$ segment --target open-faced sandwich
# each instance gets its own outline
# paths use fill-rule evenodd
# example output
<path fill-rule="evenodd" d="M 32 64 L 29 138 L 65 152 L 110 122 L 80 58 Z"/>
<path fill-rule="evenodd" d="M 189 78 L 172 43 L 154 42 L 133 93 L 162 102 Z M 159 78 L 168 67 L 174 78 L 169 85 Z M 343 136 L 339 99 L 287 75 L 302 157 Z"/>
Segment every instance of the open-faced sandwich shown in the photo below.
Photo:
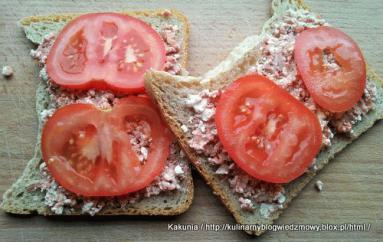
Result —
<path fill-rule="evenodd" d="M 218 66 L 201 77 L 179 77 L 158 71 L 150 71 L 145 74 L 145 83 L 147 92 L 157 103 L 170 127 L 179 140 L 183 149 L 194 165 L 234 217 L 239 224 L 271 224 L 314 176 L 321 169 L 340 151 L 383 117 L 383 99 L 382 80 L 368 67 L 358 46 L 353 39 L 340 30 L 331 26 L 322 18 L 305 7 L 301 1 L 276 0 L 272 2 L 273 16 L 266 22 L 260 35 L 248 37 Z M 253 227 L 245 232 L 258 235 L 264 232 Z"/>
<path fill-rule="evenodd" d="M 31 17 L 21 20 L 20 24 L 24 28 L 27 38 L 39 46 L 30 54 L 38 61 L 41 68 L 36 107 L 39 120 L 39 128 L 35 155 L 29 162 L 21 177 L 4 194 L 1 208 L 7 212 L 19 214 L 36 213 L 46 215 L 173 215 L 182 213 L 190 206 L 193 196 L 193 184 L 189 166 L 184 155 L 157 109 L 144 92 L 143 73 L 150 68 L 161 70 L 177 75 L 182 74 L 187 61 L 188 29 L 187 18 L 175 10 L 157 10 L 117 13 L 95 13 L 80 15 L 58 15 Z"/>

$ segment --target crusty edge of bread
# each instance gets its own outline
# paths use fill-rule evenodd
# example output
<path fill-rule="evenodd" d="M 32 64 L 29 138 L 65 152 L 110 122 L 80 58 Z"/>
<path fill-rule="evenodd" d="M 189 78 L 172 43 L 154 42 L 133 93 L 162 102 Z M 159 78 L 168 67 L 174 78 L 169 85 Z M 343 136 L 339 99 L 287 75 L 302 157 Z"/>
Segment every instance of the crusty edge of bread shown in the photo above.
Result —
<path fill-rule="evenodd" d="M 182 183 L 184 186 L 185 192 L 177 191 L 165 192 L 167 199 L 179 199 L 178 206 L 171 209 L 164 207 L 153 208 L 149 210 L 135 206 L 141 202 L 138 202 L 134 207 L 130 207 L 123 209 L 117 208 L 107 208 L 107 206 L 95 215 L 134 215 L 157 216 L 172 216 L 181 214 L 188 210 L 192 203 L 194 195 L 194 186 L 191 171 L 189 170 L 186 174 Z M 12 193 L 14 186 L 23 181 L 24 176 L 26 176 L 29 169 L 37 169 L 41 159 L 40 145 L 41 131 L 41 121 L 39 115 L 43 108 L 44 96 L 41 96 L 45 85 L 40 81 L 36 94 L 36 109 L 39 121 L 39 125 L 36 145 L 34 155 L 32 159 L 28 161 L 27 165 L 22 174 L 3 195 L 4 199 L 0 205 L 3 210 L 9 213 L 18 214 L 29 214 L 36 213 L 42 215 L 55 215 L 48 207 L 35 211 L 23 209 L 4 204 L 5 197 L 10 195 Z M 182 52 L 182 57 L 181 64 L 182 68 L 186 68 L 188 59 L 189 37 L 189 23 L 187 17 L 178 10 L 171 9 L 171 14 L 168 18 L 176 18 L 183 24 L 182 41 L 183 39 L 181 48 Z M 49 21 L 68 21 L 81 14 L 70 13 L 68 14 L 60 14 L 41 16 L 32 16 L 21 19 L 19 23 L 22 27 L 29 26 L 31 23 Z M 123 14 L 137 17 L 142 16 L 166 18 L 163 15 L 164 11 L 170 11 L 166 9 L 157 9 L 155 10 L 129 11 L 122 11 Z M 79 210 L 67 215 L 84 215 Z M 144 198 L 143 199 L 149 200 L 152 198 Z"/>
<path fill-rule="evenodd" d="M 258 41 L 259 36 L 250 36 L 231 52 L 227 58 L 211 71 L 200 77 L 175 77 L 163 72 L 153 71 L 146 73 L 145 83 L 147 91 L 152 98 L 156 101 L 169 125 L 180 141 L 182 147 L 196 168 L 204 178 L 208 185 L 212 187 L 214 195 L 217 195 L 234 217 L 237 222 L 242 224 L 246 223 L 245 218 L 238 210 L 238 201 L 232 199 L 231 194 L 227 194 L 222 188 L 215 176 L 208 171 L 206 166 L 197 161 L 201 158 L 195 151 L 191 149 L 175 115 L 172 115 L 163 97 L 163 91 L 159 85 L 158 80 L 176 87 L 201 89 L 208 88 L 213 90 L 223 86 L 233 77 L 239 74 L 241 70 L 239 62 L 244 62 L 245 57 L 252 47 L 248 44 L 252 41 Z M 297 196 L 302 189 L 315 177 L 316 172 L 310 171 L 294 181 L 287 192 L 288 196 L 283 208 L 272 214 L 271 217 L 262 221 L 258 220 L 252 220 L 256 223 L 271 223 L 280 216 L 284 209 L 286 209 L 293 198 Z M 353 137 L 346 139 L 340 139 L 338 144 L 324 154 L 327 155 L 318 166 L 318 171 L 324 167 L 332 158 L 350 143 L 358 137 Z M 362 124 L 357 125 L 359 135 L 368 129 L 378 120 L 383 118 L 383 111 L 379 109 L 379 112 L 369 113 Z M 273 10 L 278 11 L 281 4 L 292 4 L 298 8 L 309 8 L 301 1 L 292 1 L 277 0 L 272 3 Z M 376 85 L 382 86 L 383 80 L 367 65 L 368 74 L 369 78 L 375 81 Z M 249 234 L 258 236 L 266 231 L 259 230 L 257 231 L 245 231 Z M 234 75 L 227 74 L 234 71 Z M 233 71 L 237 66 L 238 70 Z M 378 97 L 383 99 L 383 96 Z"/>

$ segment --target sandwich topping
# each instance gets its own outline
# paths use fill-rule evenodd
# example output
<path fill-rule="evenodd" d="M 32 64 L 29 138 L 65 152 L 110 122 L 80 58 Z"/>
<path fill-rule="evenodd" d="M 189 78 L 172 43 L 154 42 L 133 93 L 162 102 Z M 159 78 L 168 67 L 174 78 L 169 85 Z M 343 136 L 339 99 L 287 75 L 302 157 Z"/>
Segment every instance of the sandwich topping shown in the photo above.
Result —
<path fill-rule="evenodd" d="M 256 72 L 267 77 L 275 82 L 304 104 L 317 115 L 322 127 L 323 139 L 323 146 L 328 148 L 331 144 L 331 140 L 334 136 L 334 132 L 352 135 L 352 126 L 360 120 L 364 114 L 373 109 L 376 96 L 376 88 L 373 82 L 367 80 L 362 97 L 355 106 L 342 113 L 333 113 L 321 107 L 315 102 L 298 73 L 298 69 L 294 58 L 295 42 L 298 34 L 305 30 L 322 26 L 329 26 L 323 19 L 306 10 L 301 9 L 297 10 L 287 10 L 281 21 L 277 21 L 272 27 L 270 34 L 265 35 L 260 47 L 261 54 L 256 63 L 249 68 L 248 72 L 252 73 Z M 327 63 L 328 68 L 337 68 L 335 61 L 331 55 L 324 55 L 324 62 Z"/>
<path fill-rule="evenodd" d="M 47 71 L 53 82 L 63 87 L 74 89 L 87 89 L 91 88 L 112 90 L 124 93 L 140 93 L 144 91 L 143 74 L 150 68 L 163 70 L 166 59 L 166 55 L 165 44 L 161 37 L 151 26 L 139 19 L 126 15 L 114 13 L 94 13 L 81 15 L 68 23 L 59 33 L 55 42 L 49 52 L 46 63 Z"/>
<path fill-rule="evenodd" d="M 314 113 L 283 89 L 270 80 L 261 75 L 251 74 L 238 79 L 224 89 L 216 105 L 215 123 L 217 127 L 217 133 L 220 141 L 236 164 L 250 175 L 261 180 L 274 183 L 286 183 L 295 179 L 304 173 L 320 149 L 322 136 L 319 122 Z"/>
<path fill-rule="evenodd" d="M 182 69 L 180 64 L 181 54 L 180 55 L 181 47 L 180 42 L 177 37 L 177 33 L 179 32 L 178 25 L 173 25 L 167 24 L 161 29 L 160 34 L 161 36 L 166 45 L 166 60 L 164 68 L 164 71 L 174 75 L 181 74 Z"/>
<path fill-rule="evenodd" d="M 206 161 L 222 179 L 227 181 L 231 189 L 238 197 L 239 206 L 244 210 L 251 212 L 258 208 L 262 207 L 260 211 L 262 216 L 269 216 L 271 212 L 283 207 L 286 200 L 284 188 L 282 184 L 274 183 L 270 183 L 256 179 L 249 175 L 237 165 L 230 157 L 228 153 L 224 148 L 218 137 L 217 128 L 214 119 L 216 111 L 216 104 L 222 92 L 214 91 L 210 91 L 206 89 L 198 93 L 190 94 L 185 101 L 185 106 L 191 109 L 194 113 L 185 125 L 187 129 L 183 130 L 186 134 L 190 129 L 192 136 L 187 144 L 199 154 L 206 156 Z M 204 159 L 198 162 L 205 162 Z"/>
<path fill-rule="evenodd" d="M 91 198 L 72 193 L 58 184 L 46 167 L 45 162 L 41 166 L 41 171 L 43 182 L 36 184 L 31 184 L 30 190 L 40 190 L 46 193 L 45 200 L 45 204 L 56 214 L 70 214 L 75 208 L 80 208 L 84 213 L 92 215 L 103 209 L 106 202 L 110 205 L 110 200 L 114 201 L 115 206 L 123 208 L 144 198 L 154 196 L 166 191 L 183 190 L 182 183 L 189 168 L 186 164 L 186 158 L 176 143 L 173 141 L 170 146 L 170 153 L 164 164 L 162 172 L 146 187 L 136 192 L 133 192 L 123 196 L 103 197 L 95 197 Z M 52 81 L 51 77 L 46 70 L 46 60 L 55 41 L 56 35 L 52 33 L 45 37 L 37 49 L 31 51 L 31 56 L 38 60 L 42 68 L 39 76 L 46 82 L 49 95 L 49 101 L 46 108 L 39 114 L 43 125 L 54 114 L 56 110 L 70 104 L 92 104 L 102 110 L 110 110 L 123 96 L 120 92 L 116 94 L 110 91 L 91 88 L 87 90 L 71 90 L 63 88 Z M 180 62 L 182 55 L 181 42 L 182 44 L 182 36 L 181 31 L 177 25 L 161 22 L 156 23 L 152 26 L 159 34 L 165 45 L 165 50 L 166 56 L 165 63 L 163 68 L 170 73 L 175 74 L 179 74 L 183 71 Z M 127 136 L 130 141 L 132 149 L 137 156 L 139 162 L 143 164 L 148 161 L 149 150 L 152 140 L 144 135 L 148 129 L 144 121 L 132 122 L 127 125 Z"/>
<path fill-rule="evenodd" d="M 277 19 L 261 40 L 258 58 L 254 64 L 250 63 L 244 73 L 250 74 L 255 73 L 266 77 L 288 92 L 313 112 L 319 121 L 322 138 L 321 150 L 331 146 L 331 141 L 335 134 L 353 135 L 353 126 L 360 121 L 365 114 L 374 109 L 376 97 L 376 88 L 374 82 L 367 79 L 361 98 L 354 106 L 343 112 L 332 112 L 325 109 L 316 103 L 298 72 L 297 64 L 294 57 L 294 49 L 297 35 L 305 30 L 328 25 L 324 20 L 309 11 L 301 9 L 293 10 L 289 9 L 284 15 Z M 185 106 L 193 112 L 187 123 L 183 124 L 182 129 L 185 133 L 190 131 L 189 146 L 201 155 L 206 156 L 206 160 L 202 160 L 198 162 L 207 162 L 223 180 L 227 181 L 233 192 L 238 195 L 239 206 L 246 211 L 257 211 L 262 217 L 267 217 L 277 210 L 283 207 L 286 201 L 285 190 L 283 184 L 265 182 L 255 178 L 237 166 L 230 157 L 218 137 L 216 124 L 214 120 L 216 113 L 216 106 L 222 91 L 211 91 L 206 89 L 198 93 L 190 94 L 185 100 Z M 326 52 L 323 56 L 323 62 L 329 70 L 338 71 L 341 67 L 334 56 Z M 263 139 L 253 139 L 260 146 L 266 145 Z M 314 158 L 310 169 L 316 170 L 315 159 Z"/>
<path fill-rule="evenodd" d="M 347 35 L 338 29 L 327 26 L 320 26 L 320 27 L 308 29 L 299 34 L 295 42 L 294 57 L 296 64 L 304 84 L 316 103 L 323 108 L 331 112 L 343 112 L 348 110 L 354 106 L 360 99 L 365 88 L 366 78 L 366 65 L 362 54 L 357 44 Z"/>
<path fill-rule="evenodd" d="M 166 125 L 162 120 L 159 113 L 148 97 L 129 96 L 117 100 L 112 109 L 103 111 L 90 104 L 71 104 L 58 109 L 45 124 L 42 131 L 41 148 L 43 160 L 47 163 L 47 167 L 59 184 L 70 191 L 82 196 L 117 196 L 137 191 L 146 187 L 162 172 L 169 153 L 172 136 Z M 139 130 L 133 131 L 138 126 Z"/>
<path fill-rule="evenodd" d="M 42 68 L 40 72 L 40 78 L 46 82 L 48 87 L 47 90 L 50 96 L 49 106 L 39 115 L 43 122 L 53 114 L 56 109 L 65 105 L 75 103 L 88 103 L 93 104 L 102 109 L 108 109 L 112 107 L 114 99 L 118 98 L 122 94 L 114 94 L 112 91 L 92 89 L 80 91 L 76 90 L 69 90 L 61 87 L 52 81 L 46 70 L 46 60 L 52 46 L 56 38 L 53 32 L 43 38 L 42 43 L 38 46 L 36 50 L 31 50 L 31 56 L 39 61 L 40 65 Z M 177 25 L 164 24 L 159 26 L 156 29 L 160 34 L 166 46 L 166 61 L 164 66 L 164 70 L 172 74 L 181 74 L 185 72 L 181 67 L 180 61 L 182 56 L 181 44 L 182 42 L 180 30 Z"/>
<path fill-rule="evenodd" d="M 29 191 L 40 191 L 45 193 L 44 203 L 55 215 L 69 214 L 80 209 L 83 214 L 93 215 L 105 208 L 106 204 L 108 204 L 108 208 L 118 208 L 123 209 L 143 199 L 158 195 L 164 192 L 184 189 L 181 183 L 185 176 L 185 174 L 189 172 L 189 167 L 186 162 L 180 162 L 179 158 L 186 159 L 184 154 L 174 140 L 170 147 L 170 152 L 163 171 L 160 175 L 156 177 L 152 183 L 143 189 L 123 196 L 105 197 L 92 197 L 92 198 L 80 196 L 71 192 L 59 185 L 48 170 L 45 162 L 42 162 L 40 166 L 40 172 L 43 179 L 37 183 L 30 184 L 28 188 Z"/>

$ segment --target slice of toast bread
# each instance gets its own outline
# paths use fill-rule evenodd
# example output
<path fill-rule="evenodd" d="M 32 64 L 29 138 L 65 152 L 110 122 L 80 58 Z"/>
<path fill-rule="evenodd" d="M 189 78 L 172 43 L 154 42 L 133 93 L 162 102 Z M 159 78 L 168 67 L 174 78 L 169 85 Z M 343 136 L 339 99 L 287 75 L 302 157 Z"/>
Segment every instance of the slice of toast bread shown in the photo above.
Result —
<path fill-rule="evenodd" d="M 228 181 L 223 179 L 207 161 L 207 156 L 198 153 L 188 145 L 188 141 L 193 135 L 190 130 L 182 129 L 182 125 L 186 124 L 194 113 L 190 108 L 185 107 L 185 99 L 191 94 L 197 94 L 206 89 L 212 91 L 222 89 L 240 76 L 245 74 L 251 65 L 255 63 L 259 55 L 260 43 L 262 37 L 270 31 L 270 27 L 289 9 L 308 9 L 302 1 L 292 1 L 278 0 L 272 2 L 273 16 L 266 22 L 260 35 L 249 36 L 230 53 L 228 57 L 215 68 L 200 77 L 179 77 L 156 71 L 147 72 L 145 79 L 146 90 L 159 106 L 164 117 L 180 142 L 181 146 L 199 172 L 216 195 L 233 215 L 236 221 L 241 224 L 272 224 L 289 204 L 309 182 L 334 156 L 373 125 L 376 121 L 383 118 L 383 98 L 382 79 L 375 74 L 371 68 L 367 67 L 367 78 L 375 83 L 377 89 L 375 109 L 367 113 L 353 128 L 353 135 L 337 135 L 333 138 L 331 147 L 322 150 L 316 157 L 316 169 L 310 169 L 302 176 L 290 183 L 283 185 L 286 199 L 283 203 L 283 207 L 273 212 L 267 217 L 262 216 L 257 210 L 253 213 L 241 209 L 238 200 L 238 196 L 231 189 Z M 265 230 L 250 228 L 249 230 L 243 229 L 248 233 L 254 235 L 261 235 Z"/>
<path fill-rule="evenodd" d="M 28 163 L 20 178 L 4 193 L 2 202 L 0 206 L 4 211 L 15 214 L 30 214 L 55 215 L 55 213 L 46 203 L 47 190 L 41 189 L 32 189 L 35 185 L 43 182 L 44 178 L 40 169 L 40 166 L 43 162 L 40 149 L 40 144 L 42 124 L 41 112 L 48 107 L 50 100 L 46 81 L 41 80 L 37 88 L 36 101 L 36 108 L 39 126 L 35 152 L 34 156 Z M 157 195 L 147 197 L 143 196 L 138 200 L 132 203 L 124 201 L 124 197 L 118 197 L 102 200 L 103 205 L 101 211 L 97 211 L 96 215 L 161 215 L 165 216 L 170 215 L 177 215 L 186 211 L 190 206 L 193 199 L 194 188 L 190 169 L 185 169 L 183 177 L 180 183 L 181 188 L 170 191 L 163 191 Z M 162 24 L 174 24 L 178 26 L 182 40 L 181 45 L 181 65 L 184 69 L 187 63 L 189 30 L 187 19 L 184 15 L 176 10 L 167 10 L 148 10 L 142 11 L 122 12 L 125 14 L 139 18 L 152 25 L 154 29 L 158 29 L 158 26 Z M 44 37 L 52 32 L 58 33 L 65 24 L 78 14 L 64 14 L 62 15 L 38 16 L 28 17 L 21 20 L 20 24 L 23 28 L 28 39 L 36 44 L 41 44 Z M 66 209 L 61 213 L 64 215 L 84 215 L 84 206 L 75 206 L 72 208 Z M 185 156 L 180 156 L 176 158 L 185 167 L 190 167 Z M 81 200 L 76 202 L 83 205 L 86 203 Z M 177 144 L 175 149 L 179 149 Z"/>

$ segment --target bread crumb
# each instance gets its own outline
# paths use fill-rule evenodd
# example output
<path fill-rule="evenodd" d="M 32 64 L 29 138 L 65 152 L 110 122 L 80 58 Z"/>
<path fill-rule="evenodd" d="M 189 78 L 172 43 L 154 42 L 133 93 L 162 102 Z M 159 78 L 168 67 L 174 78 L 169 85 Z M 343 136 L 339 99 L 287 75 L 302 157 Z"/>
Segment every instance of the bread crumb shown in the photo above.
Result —
<path fill-rule="evenodd" d="M 54 108 L 49 108 L 51 109 L 43 109 L 40 114 L 40 118 L 43 124 L 54 114 L 55 110 Z"/>
<path fill-rule="evenodd" d="M 219 168 L 214 172 L 217 174 L 229 174 L 229 166 L 227 164 L 223 164 L 219 166 Z"/>
<path fill-rule="evenodd" d="M 183 132 L 187 133 L 188 131 L 188 127 L 185 125 L 181 125 L 181 128 Z"/>
<path fill-rule="evenodd" d="M 239 199 L 240 207 L 241 209 L 249 211 L 253 211 L 254 210 L 254 206 L 251 200 L 243 197 L 240 197 Z"/>
<path fill-rule="evenodd" d="M 172 14 L 171 10 L 167 9 L 166 9 L 162 12 L 162 16 L 166 18 L 169 18 Z"/>
<path fill-rule="evenodd" d="M 278 209 L 282 207 L 281 205 L 265 203 L 261 203 L 260 207 L 259 208 L 259 212 L 262 217 L 268 219 L 272 213 L 273 213 L 278 210 Z"/>
<path fill-rule="evenodd" d="M 12 67 L 10 66 L 3 66 L 2 69 L 2 75 L 5 77 L 11 77 L 14 73 L 14 71 Z"/>
<path fill-rule="evenodd" d="M 315 182 L 315 186 L 319 193 L 320 192 L 323 190 L 324 183 L 322 181 L 318 180 Z"/>
<path fill-rule="evenodd" d="M 174 169 L 176 175 L 184 174 L 184 172 L 181 166 L 179 165 L 177 165 Z"/>
<path fill-rule="evenodd" d="M 200 83 L 203 84 L 210 83 L 211 81 L 211 79 L 207 78 L 205 78 L 201 80 Z"/>
<path fill-rule="evenodd" d="M 311 170 L 315 172 L 319 169 L 318 168 L 317 163 L 316 165 L 317 160 L 318 159 L 314 158 L 310 167 Z"/>
<path fill-rule="evenodd" d="M 96 215 L 103 207 L 103 205 L 101 204 L 97 204 L 93 201 L 89 201 L 84 203 L 81 209 L 82 214 L 88 214 L 92 216 Z"/>
<path fill-rule="evenodd" d="M 279 192 L 277 196 L 277 202 L 278 204 L 282 204 L 285 203 L 286 199 L 286 196 L 281 192 Z"/>

